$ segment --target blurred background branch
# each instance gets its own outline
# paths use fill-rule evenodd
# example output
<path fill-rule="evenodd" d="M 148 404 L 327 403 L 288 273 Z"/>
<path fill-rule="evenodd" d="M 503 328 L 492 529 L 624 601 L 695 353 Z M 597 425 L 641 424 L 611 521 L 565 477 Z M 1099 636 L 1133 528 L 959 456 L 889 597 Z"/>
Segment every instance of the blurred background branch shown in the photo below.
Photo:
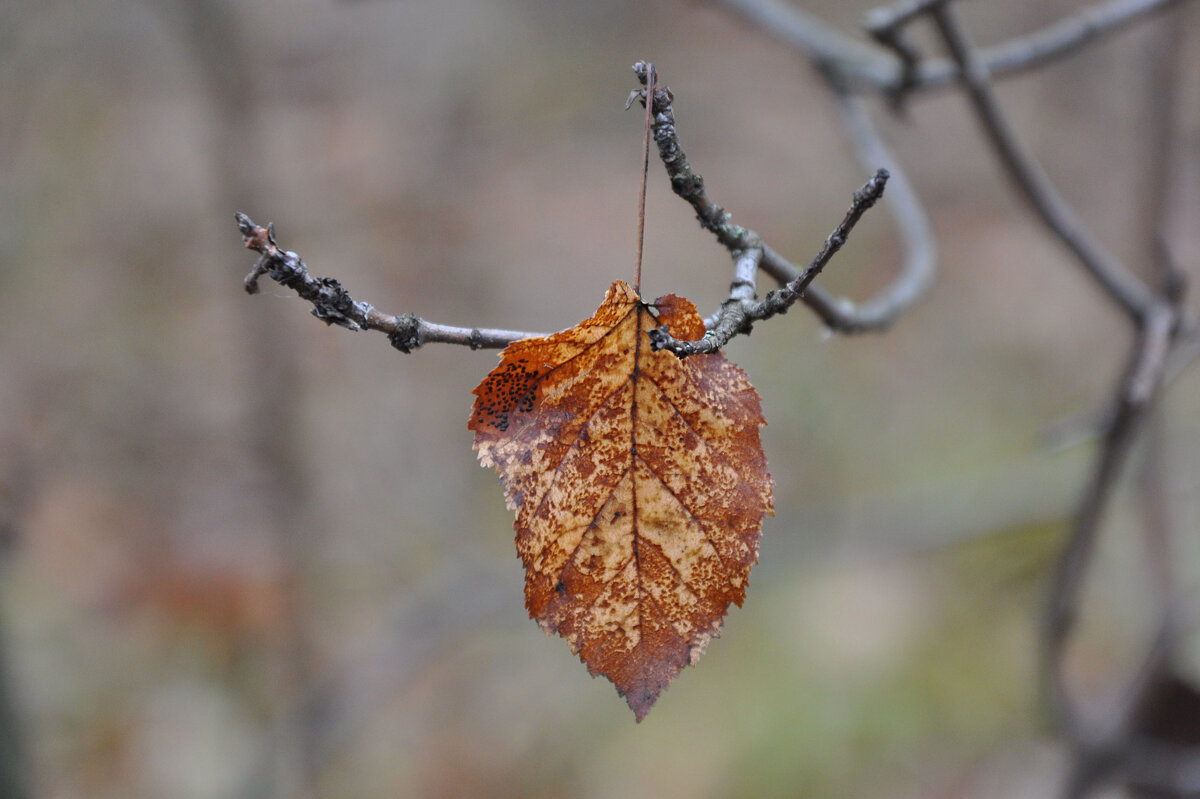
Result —
<path fill-rule="evenodd" d="M 915 58 L 894 44 L 894 34 L 903 26 L 943 2 L 901 2 L 889 7 L 871 8 L 863 21 L 867 29 L 895 52 L 889 53 L 863 45 L 799 7 L 786 5 L 775 0 L 710 0 L 804 53 L 817 67 L 854 92 L 873 91 L 889 94 L 950 86 L 961 76 L 961 65 L 948 58 Z M 1044 27 L 976 52 L 980 65 L 997 78 L 1012 75 L 1043 66 L 1156 13 L 1163 12 L 1188 0 L 1113 0 L 1088 6 Z"/>

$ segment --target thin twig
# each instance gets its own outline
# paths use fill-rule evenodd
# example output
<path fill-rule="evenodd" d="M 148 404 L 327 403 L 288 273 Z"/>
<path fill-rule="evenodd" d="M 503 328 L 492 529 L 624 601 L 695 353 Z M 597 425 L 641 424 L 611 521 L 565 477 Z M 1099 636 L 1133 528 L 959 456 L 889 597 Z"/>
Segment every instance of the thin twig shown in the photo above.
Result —
<path fill-rule="evenodd" d="M 844 126 L 861 164 L 869 168 L 886 169 L 890 176 L 883 204 L 890 212 L 900 239 L 903 257 L 895 277 L 872 296 L 861 302 L 854 302 L 842 297 L 829 297 L 819 285 L 811 286 L 807 296 L 811 306 L 830 329 L 842 333 L 878 332 L 887 328 L 921 299 L 934 281 L 938 256 L 936 242 L 929 219 L 904 169 L 885 144 L 868 111 L 864 99 L 839 92 L 836 97 Z"/>
<path fill-rule="evenodd" d="M 848 127 L 861 161 L 875 171 L 881 168 L 892 176 L 887 203 L 895 217 L 904 244 L 905 260 L 895 279 L 874 297 L 860 305 L 846 298 L 833 296 L 813 284 L 798 298 L 816 313 L 829 330 L 847 334 L 877 331 L 887 328 L 921 297 L 932 281 L 937 255 L 929 223 L 908 181 L 881 140 L 859 100 L 839 94 Z M 761 240 L 757 232 L 733 223 L 730 214 L 708 196 L 702 176 L 693 169 L 678 140 L 671 92 L 659 90 L 654 97 L 654 136 L 673 191 L 692 206 L 702 227 L 712 233 L 729 252 L 737 266 L 748 252 L 760 250 L 759 267 L 783 286 L 800 278 L 801 270 Z M 705 322 L 711 329 L 730 305 L 753 299 L 753 282 L 744 275 L 735 279 L 721 312 Z M 635 66 L 639 79 L 644 82 L 644 71 Z M 736 296 L 733 291 L 740 291 L 746 296 Z"/>
<path fill-rule="evenodd" d="M 960 68 L 960 80 L 967 93 L 985 134 L 1010 177 L 1042 221 L 1071 251 L 1079 262 L 1112 300 L 1134 320 L 1144 319 L 1155 299 L 1149 289 L 1084 229 L 1071 208 L 1057 191 L 1037 162 L 1021 143 L 1012 129 L 993 92 L 988 66 L 981 58 L 952 3 L 931 6 L 930 13 L 954 60 Z"/>
<path fill-rule="evenodd" d="M 908 94 L 918 84 L 918 72 L 922 58 L 920 50 L 907 36 L 901 21 L 906 18 L 903 14 L 895 13 L 888 15 L 886 9 L 875 9 L 865 18 L 864 27 L 878 43 L 891 50 L 899 60 L 901 67 L 899 79 L 887 94 L 893 110 L 897 112 L 903 111 L 903 103 Z M 914 4 L 913 9 L 919 7 Z"/>
<path fill-rule="evenodd" d="M 446 343 L 467 346 L 473 349 L 493 349 L 502 348 L 517 340 L 546 334 L 496 329 L 456 327 L 432 323 L 411 314 L 389 315 L 380 312 L 367 303 L 354 300 L 335 278 L 313 278 L 298 253 L 280 250 L 275 241 L 273 226 L 259 227 L 246 214 L 237 213 L 235 217 L 247 248 L 260 252 L 260 258 L 245 280 L 247 293 L 257 293 L 259 278 L 264 275 L 291 289 L 313 305 L 313 315 L 329 324 L 342 326 L 350 330 L 376 330 L 386 333 L 393 346 L 406 354 L 427 343 Z"/>
<path fill-rule="evenodd" d="M 931 226 L 920 201 L 900 164 L 884 143 L 868 112 L 862 99 L 842 92 L 835 92 L 845 127 L 854 145 L 859 162 L 872 169 L 885 168 L 890 176 L 884 204 L 891 212 L 902 242 L 904 255 L 901 267 L 894 279 L 869 299 L 859 302 L 830 294 L 818 285 L 812 285 L 803 299 L 822 320 L 829 330 L 844 334 L 876 332 L 886 329 L 920 299 L 932 283 L 936 273 L 937 249 Z M 765 244 L 762 269 L 782 285 L 796 279 L 800 270 Z"/>
<path fill-rule="evenodd" d="M 764 320 L 787 311 L 798 299 L 802 298 L 811 283 L 840 249 L 861 217 L 882 195 L 889 176 L 882 168 L 859 190 L 855 192 L 852 203 L 843 220 L 828 237 L 820 250 L 801 274 L 781 288 L 769 293 L 762 302 L 732 298 L 723 305 L 716 324 L 700 340 L 688 341 L 680 340 L 670 335 L 665 326 L 650 331 L 651 346 L 655 350 L 667 350 L 682 358 L 692 355 L 716 352 L 737 334 L 749 332 L 754 322 Z M 751 251 L 761 257 L 761 249 Z"/>
<path fill-rule="evenodd" d="M 754 232 L 732 223 L 730 214 L 708 198 L 702 176 L 693 170 L 678 141 L 674 115 L 673 98 L 669 89 L 661 89 L 653 94 L 653 133 L 660 158 L 665 166 L 674 192 L 692 206 L 702 227 L 712 233 L 721 245 L 732 253 L 761 247 L 761 240 Z M 638 62 L 633 69 L 643 86 L 647 85 L 649 71 L 646 62 Z"/>

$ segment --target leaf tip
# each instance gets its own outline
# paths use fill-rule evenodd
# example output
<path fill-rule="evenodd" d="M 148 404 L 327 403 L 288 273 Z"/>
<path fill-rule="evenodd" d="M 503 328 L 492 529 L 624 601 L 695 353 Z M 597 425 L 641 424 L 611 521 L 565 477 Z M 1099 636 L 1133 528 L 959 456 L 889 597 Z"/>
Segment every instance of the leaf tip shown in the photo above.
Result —
<path fill-rule="evenodd" d="M 638 724 L 646 717 L 666 686 L 657 684 L 652 684 L 648 681 L 637 681 L 627 692 L 621 691 L 630 709 L 635 713 L 635 720 Z"/>

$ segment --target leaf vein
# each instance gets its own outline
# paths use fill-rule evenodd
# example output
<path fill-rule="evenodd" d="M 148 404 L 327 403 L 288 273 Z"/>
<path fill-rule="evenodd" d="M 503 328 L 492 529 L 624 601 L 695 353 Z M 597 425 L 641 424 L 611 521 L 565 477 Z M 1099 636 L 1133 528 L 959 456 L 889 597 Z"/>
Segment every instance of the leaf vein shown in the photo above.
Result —
<path fill-rule="evenodd" d="M 702 531 L 705 538 L 713 548 L 717 555 L 718 559 L 727 575 L 731 577 L 736 576 L 738 569 L 729 567 L 712 537 L 708 532 L 704 523 L 666 482 L 644 458 L 638 456 L 637 460 L 646 466 L 647 470 L 664 488 L 667 492 L 688 515 Z"/>
<path fill-rule="evenodd" d="M 538 504 L 528 518 L 532 521 L 540 513 L 554 487 L 562 475 L 562 464 L 566 461 L 567 457 L 576 447 L 582 439 L 583 432 L 599 412 L 618 394 L 626 383 L 622 382 L 603 400 L 587 418 L 581 426 L 570 446 L 564 451 L 562 456 L 555 465 L 549 482 L 538 498 Z M 629 471 L 629 467 L 616 478 L 606 498 L 611 498 L 615 488 Z M 593 521 L 603 507 L 605 503 L 602 503 L 593 517 Z"/>
<path fill-rule="evenodd" d="M 652 384 L 683 423 L 697 438 L 704 445 L 705 450 L 721 461 L 734 473 L 744 486 L 749 487 L 753 493 L 754 488 L 749 481 L 733 463 L 722 453 L 711 446 L 707 438 L 695 428 L 672 401 L 670 396 L 652 377 L 645 378 Z"/>
<path fill-rule="evenodd" d="M 595 348 L 618 330 L 632 312 L 636 310 L 636 305 L 624 315 L 599 339 L 587 345 L 581 345 L 579 352 L 551 367 L 544 373 L 539 376 L 538 382 L 544 382 L 547 377 Z M 521 435 L 534 426 L 544 424 L 544 420 L 532 413 L 525 424 L 511 432 L 505 434 L 507 439 L 502 445 L 495 448 L 497 452 L 501 451 L 504 447 L 513 445 L 517 442 Z M 541 404 L 559 396 L 575 384 L 576 380 L 572 379 L 556 386 L 554 392 L 543 396 Z M 542 342 L 538 347 L 547 346 L 549 342 Z M 586 376 L 587 372 L 581 372 L 578 377 Z"/>
<path fill-rule="evenodd" d="M 558 576 L 560 578 L 572 564 L 580 551 L 583 544 L 589 534 L 598 529 L 596 521 L 604 506 L 603 503 L 593 516 L 592 520 L 560 570 Z M 621 475 L 616 482 L 619 485 L 626 475 L 630 473 L 632 466 L 632 462 Z M 628 559 L 621 566 L 618 572 L 628 563 Z M 633 523 L 636 525 L 636 518 Z"/>

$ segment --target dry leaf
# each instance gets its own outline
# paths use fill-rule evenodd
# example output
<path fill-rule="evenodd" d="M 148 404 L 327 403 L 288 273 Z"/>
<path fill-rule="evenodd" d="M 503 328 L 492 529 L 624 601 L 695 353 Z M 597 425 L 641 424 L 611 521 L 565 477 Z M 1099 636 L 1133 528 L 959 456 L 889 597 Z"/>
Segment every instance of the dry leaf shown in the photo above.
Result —
<path fill-rule="evenodd" d="M 645 304 L 627 283 L 616 282 L 593 317 L 554 336 L 516 341 L 501 354 L 501 362 L 474 391 L 477 397 L 470 423 L 481 464 L 497 469 L 515 518 L 517 551 L 526 567 L 526 606 L 545 631 L 563 635 L 593 673 L 608 676 L 640 721 L 676 674 L 701 656 L 732 602 L 742 605 L 751 566 L 756 561 L 762 517 L 772 512 L 771 483 L 758 433 L 763 420 L 759 396 L 743 372 L 718 353 L 681 360 L 667 352 L 651 352 L 647 331 L 665 323 L 676 338 L 695 339 L 705 330 L 693 304 L 672 294 Z"/>

